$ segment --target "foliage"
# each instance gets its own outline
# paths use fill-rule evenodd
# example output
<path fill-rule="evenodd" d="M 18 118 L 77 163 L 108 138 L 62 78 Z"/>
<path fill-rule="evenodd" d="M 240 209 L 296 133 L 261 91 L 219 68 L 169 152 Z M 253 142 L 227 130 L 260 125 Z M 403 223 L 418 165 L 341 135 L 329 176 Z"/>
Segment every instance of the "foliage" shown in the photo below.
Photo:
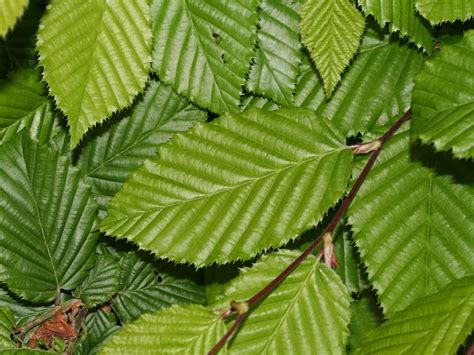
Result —
<path fill-rule="evenodd" d="M 273 354 L 368 353 L 407 354 L 430 353 L 455 354 L 471 347 L 474 324 L 474 41 L 473 0 L 82 0 L 0 0 L 0 353 L 21 354 L 63 353 L 72 354 L 217 353 Z"/>

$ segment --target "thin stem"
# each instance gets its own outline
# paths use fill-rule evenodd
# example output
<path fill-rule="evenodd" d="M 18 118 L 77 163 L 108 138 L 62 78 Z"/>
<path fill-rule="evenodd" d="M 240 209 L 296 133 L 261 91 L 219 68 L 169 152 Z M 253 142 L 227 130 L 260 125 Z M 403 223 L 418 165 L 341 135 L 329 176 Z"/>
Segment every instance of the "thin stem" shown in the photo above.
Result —
<path fill-rule="evenodd" d="M 307 249 L 273 280 L 259 292 L 244 302 L 240 302 L 246 305 L 247 311 L 240 313 L 225 335 L 215 345 L 208 354 L 215 355 L 224 346 L 227 341 L 238 328 L 241 323 L 248 315 L 250 308 L 269 294 L 311 254 L 326 236 L 332 236 L 333 232 L 354 199 L 361 186 L 374 164 L 384 145 L 397 131 L 403 123 L 410 119 L 412 110 L 408 110 L 384 133 L 382 137 L 377 140 L 379 143 L 371 153 L 367 162 L 351 189 L 342 202 L 328 226 L 322 234 L 316 238 L 313 242 Z M 226 318 L 238 309 L 231 307 L 221 318 Z"/>

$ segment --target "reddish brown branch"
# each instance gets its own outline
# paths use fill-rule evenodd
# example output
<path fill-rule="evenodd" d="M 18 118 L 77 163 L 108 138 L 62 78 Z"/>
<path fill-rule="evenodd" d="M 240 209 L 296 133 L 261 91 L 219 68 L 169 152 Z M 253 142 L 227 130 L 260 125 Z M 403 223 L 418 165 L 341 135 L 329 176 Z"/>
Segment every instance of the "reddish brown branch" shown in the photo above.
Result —
<path fill-rule="evenodd" d="M 408 110 L 384 133 L 382 137 L 375 141 L 370 143 L 371 151 L 369 159 L 349 192 L 342 202 L 328 226 L 322 234 L 296 259 L 271 282 L 255 295 L 246 301 L 238 303 L 244 306 L 245 311 L 240 313 L 227 332 L 213 348 L 209 351 L 208 355 L 215 355 L 225 344 L 232 335 L 238 328 L 241 323 L 247 316 L 252 307 L 270 293 L 310 255 L 322 241 L 325 236 L 332 236 L 333 232 L 354 199 L 361 186 L 374 164 L 384 145 L 397 131 L 403 123 L 410 119 L 412 110 Z M 226 318 L 234 312 L 239 311 L 232 305 L 222 318 Z"/>

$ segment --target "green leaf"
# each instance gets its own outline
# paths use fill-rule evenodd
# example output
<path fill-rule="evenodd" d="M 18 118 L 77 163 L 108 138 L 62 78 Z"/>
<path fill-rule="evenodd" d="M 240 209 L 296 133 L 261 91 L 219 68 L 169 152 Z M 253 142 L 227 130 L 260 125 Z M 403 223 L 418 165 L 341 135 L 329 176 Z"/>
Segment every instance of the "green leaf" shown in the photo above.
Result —
<path fill-rule="evenodd" d="M 101 222 L 101 229 L 106 233 L 135 242 L 143 249 L 149 249 L 158 256 L 168 258 L 178 262 L 189 262 L 199 266 L 250 258 L 265 249 L 282 245 L 317 223 L 328 209 L 340 198 L 346 187 L 351 168 L 352 153 L 345 143 L 325 120 L 306 110 L 295 109 L 274 111 L 251 110 L 240 114 L 228 115 L 209 123 L 196 125 L 189 131 L 178 135 L 160 147 L 157 158 L 146 161 L 143 167 L 137 170 L 111 202 L 106 219 Z"/>
<path fill-rule="evenodd" d="M 93 192 L 102 209 L 106 210 L 107 204 L 134 170 L 142 165 L 145 159 L 156 156 L 157 149 L 160 144 L 167 141 L 174 133 L 189 129 L 196 121 L 204 121 L 206 117 L 205 113 L 197 109 L 165 85 L 152 81 L 143 96 L 133 109 L 130 115 L 117 122 L 112 122 L 89 140 L 80 155 L 78 165 L 87 181 L 93 188 Z"/>
<path fill-rule="evenodd" d="M 260 303 L 256 307 L 249 315 L 243 326 L 232 341 L 229 349 L 232 353 L 255 354 L 287 354 L 291 353 L 300 354 L 307 354 L 314 353 L 315 349 L 322 354 L 330 354 L 343 353 L 349 334 L 347 327 L 350 319 L 350 298 L 347 290 L 336 273 L 323 264 L 318 262 L 314 256 L 310 255 L 299 267 L 284 280 L 282 284 Z M 299 256 L 299 252 L 282 251 L 265 257 L 251 267 L 242 270 L 240 276 L 234 280 L 224 292 L 224 297 L 228 300 L 244 301 L 258 292 L 271 281 L 287 266 Z"/>
<path fill-rule="evenodd" d="M 101 344 L 104 342 L 121 328 L 118 324 L 117 318 L 113 312 L 107 313 L 103 311 L 96 311 L 86 317 L 83 327 L 85 331 L 82 338 L 79 340 L 74 348 L 74 355 L 89 355 L 99 353 Z"/>
<path fill-rule="evenodd" d="M 421 67 L 423 56 L 414 50 L 398 44 L 383 41 L 374 46 L 370 41 L 367 47 L 363 46 L 344 76 L 344 78 L 329 101 L 325 101 L 324 93 L 319 79 L 314 69 L 308 60 L 304 61 L 298 81 L 295 97 L 296 106 L 312 109 L 322 116 L 330 118 L 333 123 L 343 134 L 350 136 L 362 132 L 366 132 L 376 127 L 385 125 L 404 112 L 410 107 L 411 95 L 414 83 L 414 79 Z"/>
<path fill-rule="evenodd" d="M 395 311 L 403 309 L 418 298 L 436 291 L 453 280 L 471 274 L 474 268 L 474 187 L 465 185 L 455 184 L 449 176 L 437 176 L 434 171 L 410 160 L 409 141 L 409 132 L 404 132 L 392 138 L 383 150 L 349 210 L 349 219 L 362 260 L 366 265 L 370 280 L 377 290 L 378 296 L 386 314 L 391 315 Z"/>
<path fill-rule="evenodd" d="M 258 21 L 257 8 L 258 0 L 222 0 L 217 4 L 209 0 L 182 0 L 166 1 L 154 0 L 152 5 L 154 36 L 153 66 L 162 81 L 169 84 L 178 92 L 197 104 L 218 113 L 238 111 L 240 93 L 253 55 L 253 49 L 256 38 L 256 26 Z"/>
<path fill-rule="evenodd" d="M 10 308 L 6 306 L 2 306 L 0 309 L 0 352 L 6 348 L 14 348 L 15 344 L 11 338 L 11 335 L 15 326 L 15 320 L 12 312 Z"/>
<path fill-rule="evenodd" d="M 466 21 L 473 17 L 474 13 L 474 0 L 415 0 L 416 9 L 427 19 L 434 25 L 444 22 L 450 21 L 453 22 L 457 20 Z"/>
<path fill-rule="evenodd" d="M 11 309 L 14 315 L 16 321 L 16 325 L 20 326 L 31 320 L 35 318 L 46 310 L 46 308 L 42 306 L 36 306 L 30 303 L 25 302 L 5 289 L 0 286 L 0 307 L 6 306 Z"/>
<path fill-rule="evenodd" d="M 241 111 L 244 111 L 249 110 L 255 108 L 259 108 L 264 110 L 271 111 L 277 110 L 280 106 L 274 102 L 270 100 L 263 97 L 253 96 L 247 96 L 242 99 L 241 106 Z"/>
<path fill-rule="evenodd" d="M 144 313 L 151 313 L 161 308 L 170 306 L 174 304 L 182 304 L 195 303 L 204 304 L 206 301 L 205 290 L 190 279 L 183 277 L 177 277 L 165 270 L 156 269 L 153 264 L 144 260 L 136 253 L 129 252 L 122 257 L 120 268 L 120 287 L 119 291 L 112 301 L 112 306 L 115 312 L 124 323 L 134 320 Z"/>
<path fill-rule="evenodd" d="M 67 159 L 52 151 L 39 145 L 24 135 L 20 135 L 8 143 L 0 146 L 0 220 L 0 244 L 2 251 L 0 258 L 0 280 L 4 281 L 13 292 L 28 300 L 38 302 L 46 302 L 54 300 L 59 290 L 71 290 L 78 286 L 87 274 L 89 268 L 93 266 L 97 234 L 93 233 L 95 216 L 97 207 L 92 197 L 89 187 L 82 182 L 78 171 L 71 167 Z"/>
<path fill-rule="evenodd" d="M 88 308 L 92 308 L 98 305 L 109 301 L 119 288 L 119 266 L 112 256 L 105 254 L 98 257 L 94 268 L 90 270 L 86 278 L 78 288 L 74 292 L 74 296 L 83 300 L 85 304 Z"/>
<path fill-rule="evenodd" d="M 216 314 L 202 306 L 192 305 L 185 306 L 175 306 L 161 310 L 153 314 L 144 315 L 134 322 L 126 325 L 106 343 L 102 350 L 102 354 L 143 354 L 147 352 L 155 352 L 159 349 L 160 353 L 169 354 L 173 353 L 180 354 L 206 354 L 212 347 L 226 333 L 226 327 L 223 320 Z M 226 354 L 225 347 L 218 354 Z"/>
<path fill-rule="evenodd" d="M 460 158 L 474 158 L 474 31 L 467 31 L 462 40 L 455 44 L 448 45 L 442 45 L 442 50 L 436 57 L 426 63 L 423 69 L 417 77 L 413 97 L 413 113 L 412 134 L 426 143 L 433 143 L 437 150 L 452 150 L 454 155 Z"/>
<path fill-rule="evenodd" d="M 474 277 L 471 276 L 452 282 L 437 293 L 417 300 L 407 308 L 394 314 L 392 318 L 381 326 L 370 332 L 360 346 L 358 353 L 363 354 L 375 353 L 388 354 L 455 354 L 458 348 L 464 341 L 474 327 Z"/>
<path fill-rule="evenodd" d="M 71 137 L 71 148 L 76 147 L 88 129 L 104 120 L 114 112 L 131 104 L 132 100 L 143 88 L 147 79 L 151 57 L 151 22 L 148 0 L 86 0 L 79 3 L 75 0 L 53 1 L 42 19 L 37 41 L 40 63 L 44 68 L 44 77 L 57 104 L 68 117 Z"/>
<path fill-rule="evenodd" d="M 364 31 L 365 24 L 365 20 L 361 13 L 347 0 L 307 0 L 302 7 L 301 12 L 301 25 L 300 29 L 303 43 L 307 47 L 324 83 L 326 98 L 330 97 L 341 78 L 341 74 L 347 66 L 359 47 L 361 37 Z"/>
<path fill-rule="evenodd" d="M 298 27 L 300 19 L 298 12 L 298 7 L 294 0 L 263 0 L 260 5 L 260 18 L 258 36 L 258 45 L 255 52 L 255 62 L 250 71 L 246 87 L 253 93 L 267 97 L 284 106 L 289 106 L 293 101 L 293 95 L 302 55 Z"/>
<path fill-rule="evenodd" d="M 0 38 L 6 36 L 9 31 L 14 27 L 17 21 L 23 14 L 25 10 L 28 5 L 28 0 L 0 0 L 0 14 L 1 12 L 0 21 Z"/>
<path fill-rule="evenodd" d="M 351 314 L 352 312 L 351 322 L 349 326 L 350 335 L 348 343 L 348 354 L 353 353 L 370 330 L 379 326 L 382 321 L 382 312 L 377 307 L 375 297 L 370 294 L 364 294 L 361 298 L 352 302 L 351 305 Z"/>
<path fill-rule="evenodd" d="M 410 42 L 414 43 L 417 47 L 421 48 L 429 54 L 433 52 L 433 38 L 431 32 L 431 28 L 428 22 L 415 11 L 415 0 L 357 0 L 366 16 L 373 15 L 382 28 L 388 23 L 391 32 L 400 32 L 401 35 L 408 38 Z"/>

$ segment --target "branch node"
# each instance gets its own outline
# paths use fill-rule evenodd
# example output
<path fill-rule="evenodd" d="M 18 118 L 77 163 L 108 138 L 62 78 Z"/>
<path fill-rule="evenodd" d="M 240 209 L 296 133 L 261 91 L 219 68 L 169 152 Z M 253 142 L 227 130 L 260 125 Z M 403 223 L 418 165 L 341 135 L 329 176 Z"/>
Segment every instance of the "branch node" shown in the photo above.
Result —
<path fill-rule="evenodd" d="M 337 268 L 338 266 L 338 262 L 336 256 L 334 252 L 333 233 L 330 231 L 326 231 L 322 237 L 323 241 L 323 250 L 324 260 L 326 265 L 331 268 Z"/>
<path fill-rule="evenodd" d="M 380 148 L 382 144 L 383 143 L 379 140 L 376 140 L 360 144 L 354 147 L 353 150 L 354 154 L 366 154 L 374 151 Z"/>
<path fill-rule="evenodd" d="M 231 301 L 231 308 L 236 311 L 240 314 L 244 314 L 248 312 L 250 307 L 249 303 L 245 301 L 246 302 L 243 302 Z"/>

